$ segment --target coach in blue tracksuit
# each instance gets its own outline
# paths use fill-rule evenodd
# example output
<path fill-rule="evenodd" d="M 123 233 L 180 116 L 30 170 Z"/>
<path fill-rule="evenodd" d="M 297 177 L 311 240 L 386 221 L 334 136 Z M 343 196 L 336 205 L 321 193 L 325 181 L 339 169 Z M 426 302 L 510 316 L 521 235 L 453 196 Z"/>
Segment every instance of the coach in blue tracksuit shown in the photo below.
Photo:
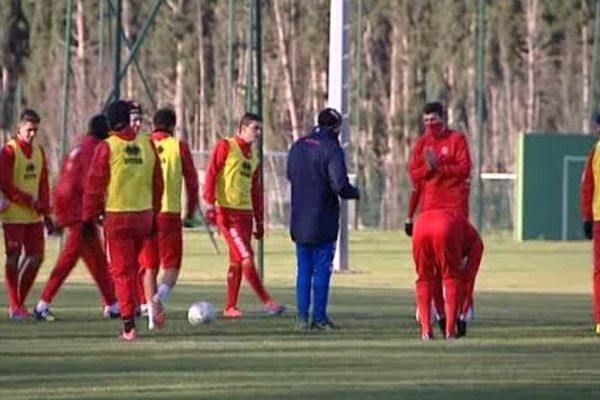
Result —
<path fill-rule="evenodd" d="M 288 157 L 287 176 L 291 183 L 291 221 L 290 226 L 291 238 L 296 243 L 297 269 L 296 294 L 297 298 L 297 329 L 302 331 L 309 330 L 309 314 L 311 299 L 311 288 L 313 304 L 311 328 L 317 330 L 331 330 L 339 328 L 327 317 L 327 308 L 329 285 L 339 226 L 340 199 L 359 199 L 359 191 L 349 183 L 343 150 L 338 141 L 343 119 L 339 112 L 328 107 L 319 113 L 318 124 L 309 135 L 300 139 L 292 145 Z"/>

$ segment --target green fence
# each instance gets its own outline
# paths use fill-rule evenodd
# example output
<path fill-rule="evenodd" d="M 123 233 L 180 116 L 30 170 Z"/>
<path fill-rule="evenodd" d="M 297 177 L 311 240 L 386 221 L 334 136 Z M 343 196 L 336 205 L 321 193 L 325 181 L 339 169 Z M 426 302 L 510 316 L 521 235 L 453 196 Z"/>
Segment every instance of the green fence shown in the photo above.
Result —
<path fill-rule="evenodd" d="M 514 233 L 517 241 L 534 239 L 557 240 L 578 240 L 583 238 L 580 213 L 580 187 L 581 177 L 588 155 L 597 139 L 594 135 L 570 134 L 529 133 L 520 135 L 518 145 L 518 163 L 516 192 L 517 208 Z"/>

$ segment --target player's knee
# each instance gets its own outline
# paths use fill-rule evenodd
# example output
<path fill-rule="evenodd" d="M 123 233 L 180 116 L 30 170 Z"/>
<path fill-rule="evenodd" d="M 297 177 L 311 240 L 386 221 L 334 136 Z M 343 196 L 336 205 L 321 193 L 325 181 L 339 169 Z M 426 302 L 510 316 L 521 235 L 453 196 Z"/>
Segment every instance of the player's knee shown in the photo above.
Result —
<path fill-rule="evenodd" d="M 242 260 L 241 264 L 242 268 L 252 268 L 254 267 L 254 263 L 252 258 L 246 258 Z"/>
<path fill-rule="evenodd" d="M 42 263 L 44 258 L 43 255 L 29 255 L 31 256 L 27 256 L 26 261 L 27 261 L 29 266 L 33 268 L 38 268 L 40 267 Z"/>

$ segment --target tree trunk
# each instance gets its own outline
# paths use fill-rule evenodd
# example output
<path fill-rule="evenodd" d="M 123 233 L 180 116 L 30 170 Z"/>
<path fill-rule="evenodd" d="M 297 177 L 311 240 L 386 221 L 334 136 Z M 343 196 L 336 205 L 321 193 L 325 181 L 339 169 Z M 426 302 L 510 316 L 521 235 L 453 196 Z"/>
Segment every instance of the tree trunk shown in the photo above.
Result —
<path fill-rule="evenodd" d="M 206 81 L 205 77 L 206 71 L 205 60 L 204 27 L 203 2 L 202 0 L 197 0 L 197 25 L 198 57 L 198 89 L 197 130 L 196 145 L 198 150 L 203 151 L 205 150 L 206 138 L 206 110 L 207 106 L 206 95 Z"/>
<path fill-rule="evenodd" d="M 129 43 L 133 43 L 132 38 L 133 11 L 131 0 L 122 0 L 122 19 L 123 33 L 126 39 Z M 130 100 L 134 99 L 135 94 L 134 93 L 135 88 L 134 77 L 134 72 L 132 68 L 128 68 L 125 79 L 126 79 L 125 92 L 125 97 Z M 126 53 L 129 57 L 130 53 L 128 46 L 124 46 L 127 48 Z"/>
<path fill-rule="evenodd" d="M 538 0 L 527 0 L 526 9 L 526 20 L 527 30 L 526 43 L 527 55 L 526 59 L 527 77 L 526 129 L 527 131 L 531 131 L 535 128 L 536 106 L 536 85 L 537 63 L 538 56 L 537 37 L 537 25 L 539 16 L 538 9 Z"/>
<path fill-rule="evenodd" d="M 293 92 L 293 84 L 291 68 L 289 62 L 288 51 L 281 14 L 278 1 L 274 1 L 273 3 L 275 14 L 279 52 L 279 55 L 284 75 L 284 90 L 288 111 L 292 133 L 292 137 L 295 142 L 300 136 L 299 132 L 300 132 L 297 112 Z"/>
<path fill-rule="evenodd" d="M 87 103 L 88 77 L 86 54 L 85 18 L 84 0 L 77 0 L 76 15 L 76 25 L 77 45 L 75 62 L 76 66 L 75 79 L 75 99 L 76 103 L 74 108 L 76 120 L 81 120 L 87 116 Z M 71 136 L 72 132 L 67 134 Z M 68 143 L 72 143 L 71 139 Z"/>
<path fill-rule="evenodd" d="M 589 15 L 588 5 L 586 0 L 581 1 L 582 8 L 581 12 L 582 16 L 581 21 L 581 37 L 582 47 L 581 51 L 582 89 L 581 128 L 581 132 L 589 132 L 590 128 L 590 95 L 589 91 L 590 87 L 590 78 L 589 73 L 590 69 L 589 62 L 589 47 L 588 43 L 589 39 L 589 31 L 587 23 Z"/>

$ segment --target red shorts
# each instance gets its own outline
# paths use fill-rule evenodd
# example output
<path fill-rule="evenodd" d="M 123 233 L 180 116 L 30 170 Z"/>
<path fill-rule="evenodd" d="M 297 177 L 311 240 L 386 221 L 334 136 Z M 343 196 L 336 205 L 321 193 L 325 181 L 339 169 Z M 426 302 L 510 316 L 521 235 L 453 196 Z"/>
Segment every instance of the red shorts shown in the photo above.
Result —
<path fill-rule="evenodd" d="M 230 255 L 230 262 L 235 263 L 241 263 L 244 259 L 253 259 L 253 251 L 251 243 L 253 227 L 253 216 L 252 212 L 245 212 L 219 208 L 217 214 L 217 223 L 221 232 L 228 244 Z"/>
<path fill-rule="evenodd" d="M 139 261 L 142 268 L 149 269 L 157 269 L 161 267 L 164 269 L 180 269 L 182 261 L 182 222 L 179 214 L 159 214 L 157 218 L 157 231 L 156 236 L 145 240 Z"/>
<path fill-rule="evenodd" d="M 40 222 L 38 223 L 22 224 L 18 223 L 10 224 L 3 224 L 5 245 L 5 252 L 7 256 L 19 256 L 23 250 L 26 256 L 44 255 L 44 224 Z"/>

